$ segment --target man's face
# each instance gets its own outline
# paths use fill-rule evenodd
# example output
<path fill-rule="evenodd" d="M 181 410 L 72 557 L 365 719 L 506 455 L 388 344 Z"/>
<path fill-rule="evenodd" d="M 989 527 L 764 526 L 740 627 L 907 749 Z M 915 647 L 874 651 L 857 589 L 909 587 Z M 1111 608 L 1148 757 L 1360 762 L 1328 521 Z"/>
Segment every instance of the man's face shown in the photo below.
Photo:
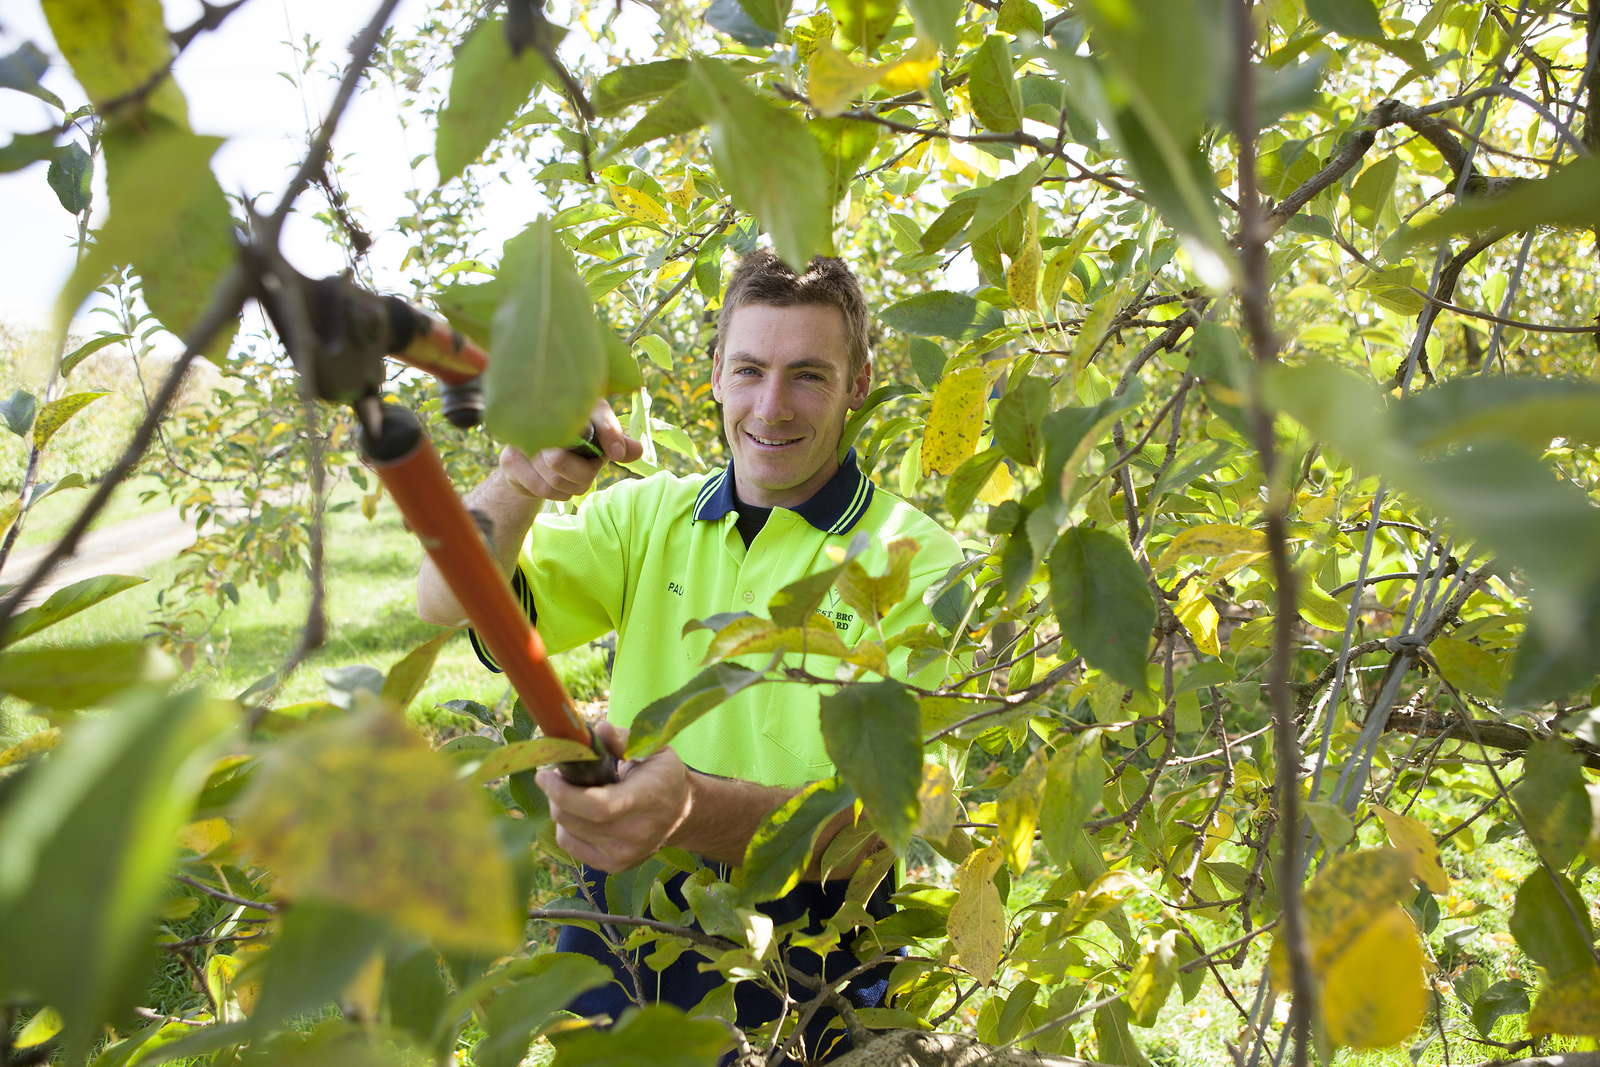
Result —
<path fill-rule="evenodd" d="M 837 449 L 847 414 L 864 403 L 870 379 L 870 365 L 851 376 L 843 315 L 837 308 L 822 305 L 774 306 L 750 303 L 734 311 L 713 364 L 713 395 L 723 406 L 724 429 L 732 450 L 739 498 L 749 505 L 792 507 L 808 499 L 838 470 Z"/>

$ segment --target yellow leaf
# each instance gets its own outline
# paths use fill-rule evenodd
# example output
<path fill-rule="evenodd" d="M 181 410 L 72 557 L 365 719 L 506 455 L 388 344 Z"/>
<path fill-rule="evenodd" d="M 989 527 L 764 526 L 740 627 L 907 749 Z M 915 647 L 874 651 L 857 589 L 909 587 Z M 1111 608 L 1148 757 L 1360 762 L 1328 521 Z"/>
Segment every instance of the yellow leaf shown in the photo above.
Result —
<path fill-rule="evenodd" d="M 1220 655 L 1220 644 L 1218 634 L 1219 614 L 1205 594 L 1206 586 L 1197 580 L 1190 580 L 1181 590 L 1174 611 L 1200 650 L 1212 656 Z"/>
<path fill-rule="evenodd" d="M 686 209 L 691 205 L 696 195 L 696 186 L 692 177 L 686 177 L 681 184 L 667 191 L 665 195 L 668 201 L 678 207 Z"/>
<path fill-rule="evenodd" d="M 5 535 L 20 513 L 20 497 L 0 507 L 0 538 Z"/>
<path fill-rule="evenodd" d="M 1210 828 L 1207 830 L 1201 858 L 1206 859 L 1222 844 L 1226 843 L 1232 839 L 1236 826 L 1233 816 L 1226 811 L 1219 811 Z"/>
<path fill-rule="evenodd" d="M 211 817 L 189 823 L 178 833 L 178 842 L 184 848 L 203 856 L 231 840 L 233 835 L 231 828 L 224 817 Z"/>
<path fill-rule="evenodd" d="M 238 966 L 238 972 L 243 972 L 243 980 L 239 980 L 237 976 L 230 980 L 234 996 L 241 1010 L 247 1015 L 253 1013 L 260 994 L 260 983 L 258 979 L 250 976 L 254 973 L 253 965 L 258 957 L 267 952 L 268 948 L 266 942 L 254 941 L 237 946 L 233 954 Z"/>
<path fill-rule="evenodd" d="M 1449 878 L 1441 862 L 1438 846 L 1433 836 L 1419 820 L 1375 804 L 1374 809 L 1383 824 L 1391 844 L 1413 859 L 1415 877 L 1432 893 L 1447 893 L 1449 889 Z"/>
<path fill-rule="evenodd" d="M 887 546 L 888 560 L 881 575 L 871 576 L 857 560 L 850 561 L 836 579 L 835 586 L 845 603 L 860 612 L 868 619 L 880 620 L 904 599 L 909 585 L 910 565 L 920 547 L 915 540 L 901 537 Z"/>
<path fill-rule="evenodd" d="M 935 389 L 922 443 L 921 462 L 923 471 L 948 475 L 975 452 L 982 425 L 989 375 L 984 367 L 974 365 L 946 375 Z"/>
<path fill-rule="evenodd" d="M 932 841 L 944 841 L 953 829 L 957 814 L 957 806 L 954 794 L 954 783 L 950 770 L 936 763 L 926 763 L 923 767 L 922 781 L 918 791 L 918 798 L 920 814 L 914 831 L 916 835 Z"/>
<path fill-rule="evenodd" d="M 1470 642 L 1456 638 L 1440 636 L 1431 642 L 1427 648 L 1444 676 L 1452 685 L 1473 695 L 1489 699 L 1497 699 L 1504 686 L 1504 674 L 1503 659 L 1488 650 Z"/>
<path fill-rule="evenodd" d="M 1002 460 L 995 468 L 977 495 L 978 500 L 991 506 L 998 506 L 1011 498 L 1017 484 L 1006 463 Z"/>
<path fill-rule="evenodd" d="M 1244 552 L 1265 552 L 1267 548 L 1265 534 L 1260 531 L 1232 524 L 1206 524 L 1185 529 L 1172 539 L 1154 566 L 1158 571 L 1175 565 L 1180 558 L 1186 555 L 1219 556 L 1225 557 Z"/>
<path fill-rule="evenodd" d="M 826 117 L 837 115 L 848 109 L 853 98 L 862 90 L 876 83 L 880 74 L 876 68 L 859 66 L 826 41 L 820 43 L 812 59 L 807 82 L 807 94 L 818 115 Z"/>
<path fill-rule="evenodd" d="M 107 394 L 106 390 L 72 394 L 59 398 L 45 405 L 36 418 L 32 430 L 33 443 L 36 448 L 42 448 L 67 420 L 89 403 Z"/>
<path fill-rule="evenodd" d="M 1333 1044 L 1360 1049 L 1380 1048 L 1402 1042 L 1423 1023 L 1428 997 L 1423 975 L 1424 959 L 1417 929 L 1402 909 L 1392 904 L 1382 908 L 1372 920 L 1325 962 L 1321 974 L 1321 1006 L 1328 1035 Z"/>
<path fill-rule="evenodd" d="M 1015 874 L 1020 875 L 1026 870 L 1032 853 L 1049 753 L 1044 747 L 1035 750 L 1019 773 L 997 798 L 998 829 L 997 838 L 1004 846 L 1006 860 Z"/>
<path fill-rule="evenodd" d="M 1167 930 L 1159 940 L 1148 946 L 1148 950 L 1135 965 L 1128 979 L 1127 999 L 1134 1025 L 1149 1027 L 1155 1025 L 1160 1010 L 1167 999 L 1178 976 L 1178 962 L 1176 950 L 1177 930 Z"/>
<path fill-rule="evenodd" d="M 553 737 L 541 737 L 528 740 L 513 742 L 491 750 L 471 775 L 473 781 L 482 783 L 548 764 L 594 758 L 594 754 L 587 746 L 575 741 Z"/>
<path fill-rule="evenodd" d="M 218 953 L 207 960 L 204 973 L 206 986 L 214 1002 L 220 1006 L 225 1004 L 241 965 L 236 956 Z"/>
<path fill-rule="evenodd" d="M 1325 863 L 1307 889 L 1303 899 L 1313 969 L 1322 974 L 1330 960 L 1363 929 L 1382 908 L 1410 895 L 1414 867 L 1410 858 L 1396 849 L 1367 849 L 1341 855 Z M 1280 988 L 1288 987 L 1286 951 L 1280 938 L 1274 942 L 1269 957 L 1273 983 Z"/>
<path fill-rule="evenodd" d="M 1042 258 L 1042 252 L 1037 229 L 1037 205 L 1029 203 L 1021 246 L 1007 268 L 1005 277 L 1008 294 L 1015 306 L 1028 310 L 1036 310 L 1038 306 L 1038 284 Z"/>
<path fill-rule="evenodd" d="M 781 651 L 799 654 L 822 655 L 847 659 L 852 651 L 837 635 L 836 629 L 825 619 L 813 614 L 804 627 L 778 627 L 769 620 L 748 616 L 737 618 L 715 634 L 702 662 L 708 664 L 745 654 Z"/>
<path fill-rule="evenodd" d="M 56 1036 L 63 1027 L 63 1020 L 53 1008 L 45 1007 L 35 1014 L 22 1029 L 13 1041 L 13 1048 L 19 1050 L 41 1045 Z"/>
<path fill-rule="evenodd" d="M 880 69 L 882 86 L 892 92 L 923 91 L 939 64 L 937 46 L 929 39 L 919 39 L 916 44 L 897 61 L 883 65 Z"/>
<path fill-rule="evenodd" d="M 1319 523 L 1332 514 L 1337 503 L 1337 498 L 1335 494 L 1330 492 L 1322 496 L 1311 496 L 1302 493 L 1303 502 L 1299 512 L 1299 518 L 1308 523 Z"/>
<path fill-rule="evenodd" d="M 948 916 L 948 933 L 962 966 L 983 985 L 991 985 L 996 978 L 1003 952 L 1006 930 L 1004 906 L 992 879 L 1001 861 L 1000 849 L 992 845 L 971 854 L 956 871 L 954 886 L 957 896 Z"/>
<path fill-rule="evenodd" d="M 61 731 L 54 727 L 49 727 L 28 736 L 16 744 L 0 751 L 0 768 L 21 762 L 39 753 L 52 750 L 58 746 L 61 740 Z"/>
<path fill-rule="evenodd" d="M 1600 968 L 1592 967 L 1585 971 L 1564 976 L 1543 989 L 1534 1004 L 1528 1020 L 1529 1031 L 1533 1034 L 1559 1034 L 1600 1037 Z"/>
<path fill-rule="evenodd" d="M 509 864 L 481 790 L 457 778 L 454 763 L 430 749 L 397 715 L 381 710 L 304 728 L 264 758 L 251 788 L 239 803 L 235 830 L 248 851 L 274 874 L 276 892 L 289 899 L 318 899 L 379 915 L 444 947 L 495 954 L 511 951 L 521 942 L 522 923 Z"/>
<path fill-rule="evenodd" d="M 670 213 L 650 194 L 638 189 L 623 185 L 608 185 L 608 192 L 613 203 L 624 215 L 637 221 L 658 225 L 665 225 L 671 222 Z"/>
<path fill-rule="evenodd" d="M 1313 581 L 1303 579 L 1298 583 L 1297 610 L 1303 620 L 1321 629 L 1333 631 L 1343 631 L 1349 609 L 1317 586 Z"/>
<path fill-rule="evenodd" d="M 379 1015 L 384 974 L 384 955 L 381 950 L 373 953 L 344 990 L 340 998 L 340 1004 L 346 1014 L 360 1020 L 376 1021 Z"/>

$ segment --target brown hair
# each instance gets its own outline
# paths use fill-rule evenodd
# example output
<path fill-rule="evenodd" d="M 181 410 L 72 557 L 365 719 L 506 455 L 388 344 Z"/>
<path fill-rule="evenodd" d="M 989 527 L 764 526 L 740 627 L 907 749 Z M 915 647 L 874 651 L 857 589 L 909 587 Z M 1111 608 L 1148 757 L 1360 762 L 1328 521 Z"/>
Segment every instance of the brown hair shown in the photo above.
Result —
<path fill-rule="evenodd" d="M 858 280 L 841 259 L 819 256 L 813 258 L 804 272 L 798 274 L 770 250 L 754 250 L 742 258 L 727 288 L 717 323 L 719 352 L 734 312 L 743 306 L 753 304 L 781 307 L 816 305 L 838 308 L 843 317 L 848 355 L 848 371 L 852 379 L 867 362 L 869 354 L 868 334 L 869 322 L 866 301 Z"/>

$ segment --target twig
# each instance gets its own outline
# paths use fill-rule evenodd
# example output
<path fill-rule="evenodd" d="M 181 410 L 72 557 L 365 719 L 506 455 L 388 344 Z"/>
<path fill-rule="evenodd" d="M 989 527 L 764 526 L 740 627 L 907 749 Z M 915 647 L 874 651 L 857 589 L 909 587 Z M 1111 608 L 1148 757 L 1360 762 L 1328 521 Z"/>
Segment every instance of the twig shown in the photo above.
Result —
<path fill-rule="evenodd" d="M 269 913 L 275 913 L 281 910 L 280 905 L 271 902 L 251 900 L 237 896 L 211 886 L 191 877 L 179 874 L 174 876 L 175 880 L 216 899 L 239 906 Z"/>
<path fill-rule="evenodd" d="M 1260 393 L 1261 374 L 1277 360 L 1277 341 L 1270 317 L 1266 245 L 1272 229 L 1260 202 L 1257 178 L 1257 141 L 1253 6 L 1251 0 L 1236 0 L 1233 6 L 1234 54 L 1233 122 L 1238 138 L 1240 305 L 1259 369 L 1250 381 L 1253 429 L 1267 489 L 1266 536 L 1276 585 L 1274 643 L 1268 687 L 1272 710 L 1277 768 L 1274 792 L 1283 829 L 1277 878 L 1292 994 L 1291 1011 L 1295 1067 L 1305 1067 L 1318 1002 L 1301 899 L 1299 780 L 1301 758 L 1289 674 L 1296 614 L 1296 578 L 1289 556 L 1285 492 L 1275 484 L 1278 462 L 1272 419 Z"/>

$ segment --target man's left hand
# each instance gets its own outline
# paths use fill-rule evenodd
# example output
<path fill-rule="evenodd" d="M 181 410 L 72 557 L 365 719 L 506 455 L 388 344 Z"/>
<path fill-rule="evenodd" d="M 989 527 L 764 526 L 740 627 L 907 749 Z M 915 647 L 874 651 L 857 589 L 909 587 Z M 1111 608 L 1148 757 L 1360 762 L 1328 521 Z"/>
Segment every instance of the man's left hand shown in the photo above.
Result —
<path fill-rule="evenodd" d="M 539 770 L 535 781 L 549 799 L 558 844 L 581 863 L 611 873 L 631 868 L 663 847 L 688 816 L 691 804 L 689 771 L 669 746 L 643 760 L 621 760 L 618 783 L 587 788 L 567 783 L 553 766 Z M 603 722 L 596 729 L 597 738 L 620 758 L 626 748 L 628 732 Z"/>

